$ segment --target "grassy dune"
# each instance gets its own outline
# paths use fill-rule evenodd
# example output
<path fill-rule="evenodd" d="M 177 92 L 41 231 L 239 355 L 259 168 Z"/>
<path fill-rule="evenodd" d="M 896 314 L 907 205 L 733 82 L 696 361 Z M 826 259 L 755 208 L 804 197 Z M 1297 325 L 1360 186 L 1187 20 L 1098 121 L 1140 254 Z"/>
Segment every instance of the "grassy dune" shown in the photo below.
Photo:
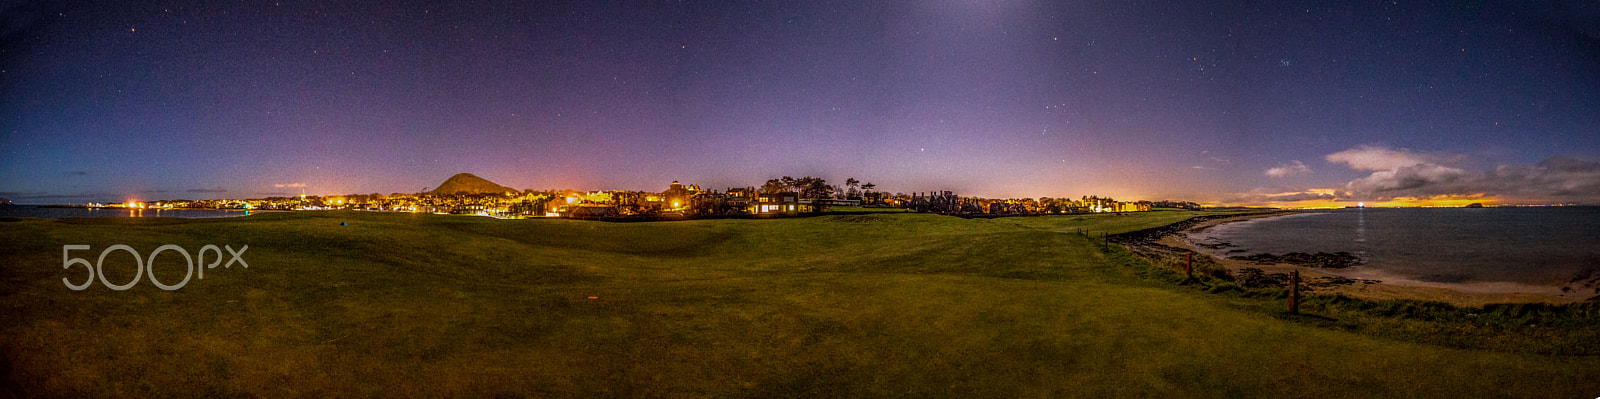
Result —
<path fill-rule="evenodd" d="M 851 214 L 798 219 L 615 223 L 346 212 L 270 213 L 235 219 L 177 220 L 127 218 L 0 221 L 0 349 L 6 394 L 13 396 L 406 396 L 1061 397 L 1153 396 L 1176 397 L 1444 396 L 1589 397 L 1600 395 L 1600 358 L 1461 349 L 1362 335 L 1285 318 L 1235 297 L 1213 295 L 1135 276 L 1086 235 L 1131 231 L 1186 219 L 1195 213 L 1171 211 L 1123 216 L 1099 215 L 971 220 L 920 214 Z M 69 291 L 60 280 L 83 281 L 83 267 L 62 270 L 62 244 L 93 245 L 73 254 L 93 261 L 106 246 L 126 243 L 145 255 L 162 244 L 178 244 L 193 253 L 203 244 L 246 246 L 248 267 L 214 268 L 178 291 L 161 291 L 146 278 L 129 291 L 113 291 L 98 283 L 84 291 Z M 108 256 L 106 273 L 114 284 L 132 280 L 131 258 L 121 253 Z M 156 272 L 166 284 L 181 280 L 181 258 L 168 253 L 156 261 Z"/>

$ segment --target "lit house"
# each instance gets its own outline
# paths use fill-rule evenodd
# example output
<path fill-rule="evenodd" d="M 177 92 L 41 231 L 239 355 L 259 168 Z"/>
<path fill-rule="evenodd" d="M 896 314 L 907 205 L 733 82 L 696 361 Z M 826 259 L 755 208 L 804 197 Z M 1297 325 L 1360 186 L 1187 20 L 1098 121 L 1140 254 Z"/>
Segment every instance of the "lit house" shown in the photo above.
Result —
<path fill-rule="evenodd" d="M 781 192 L 770 194 L 759 194 L 755 203 L 754 214 L 794 214 L 799 212 L 800 205 L 797 193 L 791 192 Z"/>

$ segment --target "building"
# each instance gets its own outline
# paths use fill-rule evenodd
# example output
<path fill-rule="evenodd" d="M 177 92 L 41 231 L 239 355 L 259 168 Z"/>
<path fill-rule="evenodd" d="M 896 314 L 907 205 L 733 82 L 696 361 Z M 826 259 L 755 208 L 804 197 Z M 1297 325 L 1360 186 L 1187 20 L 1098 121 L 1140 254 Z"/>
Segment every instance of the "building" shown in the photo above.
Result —
<path fill-rule="evenodd" d="M 672 210 L 681 210 L 687 208 L 690 204 L 691 197 L 700 192 L 699 186 L 695 185 L 686 186 L 677 181 L 673 181 L 667 190 L 661 193 L 663 209 Z"/>
<path fill-rule="evenodd" d="M 757 194 L 755 190 L 750 188 L 729 188 L 726 192 L 726 196 L 728 205 L 737 209 L 746 210 L 750 208 L 752 203 L 756 200 Z"/>
<path fill-rule="evenodd" d="M 760 215 L 783 214 L 797 214 L 800 210 L 800 202 L 798 198 L 798 194 L 793 192 L 781 192 L 769 194 L 759 194 L 756 200 L 753 213 Z"/>

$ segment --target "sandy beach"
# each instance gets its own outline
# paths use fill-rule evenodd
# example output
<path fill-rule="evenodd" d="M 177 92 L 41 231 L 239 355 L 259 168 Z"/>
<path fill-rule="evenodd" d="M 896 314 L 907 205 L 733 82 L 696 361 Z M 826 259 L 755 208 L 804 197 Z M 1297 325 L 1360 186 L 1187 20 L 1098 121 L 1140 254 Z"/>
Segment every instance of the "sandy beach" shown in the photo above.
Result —
<path fill-rule="evenodd" d="M 1350 284 L 1339 284 L 1313 287 L 1313 293 L 1326 294 L 1338 294 L 1367 299 L 1408 299 L 1442 301 L 1461 306 L 1480 306 L 1493 303 L 1551 303 L 1556 304 L 1582 301 L 1591 296 L 1581 292 L 1564 293 L 1558 285 L 1535 285 L 1507 282 L 1472 282 L 1454 283 L 1421 281 L 1399 277 L 1382 271 L 1358 266 L 1345 269 L 1316 268 L 1282 263 L 1267 263 L 1225 258 L 1190 241 L 1188 235 L 1217 225 L 1253 219 L 1289 215 L 1294 212 L 1278 212 L 1204 221 L 1180 232 L 1162 237 L 1155 243 L 1195 251 L 1197 256 L 1208 256 L 1237 275 L 1241 269 L 1256 268 L 1268 273 L 1288 273 L 1294 270 L 1299 270 L 1303 280 L 1309 282 L 1325 277 L 1340 277 L 1356 280 Z"/>

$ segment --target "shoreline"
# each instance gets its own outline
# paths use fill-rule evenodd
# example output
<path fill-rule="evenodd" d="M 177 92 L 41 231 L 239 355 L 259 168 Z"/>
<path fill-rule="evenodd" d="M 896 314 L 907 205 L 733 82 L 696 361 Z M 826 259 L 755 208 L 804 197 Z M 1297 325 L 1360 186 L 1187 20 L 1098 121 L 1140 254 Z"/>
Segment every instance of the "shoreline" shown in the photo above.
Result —
<path fill-rule="evenodd" d="M 146 218 L 214 219 L 247 217 L 264 213 L 293 212 L 285 210 L 226 209 L 218 208 L 149 208 L 91 207 L 58 207 L 31 205 L 0 207 L 0 217 L 13 218 L 46 219 Z"/>
<path fill-rule="evenodd" d="M 1540 303 L 1561 304 L 1585 301 L 1588 297 L 1580 293 L 1571 296 L 1561 291 L 1561 285 L 1545 286 L 1511 282 L 1467 282 L 1457 283 L 1418 281 L 1359 266 L 1345 269 L 1325 269 L 1285 263 L 1269 263 L 1220 257 L 1190 241 L 1187 234 L 1200 232 L 1218 225 L 1256 219 L 1299 214 L 1298 211 L 1284 211 L 1206 220 L 1159 237 L 1152 243 L 1194 252 L 1198 255 L 1208 257 L 1236 275 L 1243 269 L 1252 268 L 1259 269 L 1266 273 L 1288 273 L 1297 269 L 1302 276 L 1303 283 L 1349 279 L 1352 283 L 1312 285 L 1310 294 L 1341 294 L 1352 297 L 1375 300 L 1402 299 L 1440 301 L 1459 306 L 1480 306 L 1496 303 Z"/>

